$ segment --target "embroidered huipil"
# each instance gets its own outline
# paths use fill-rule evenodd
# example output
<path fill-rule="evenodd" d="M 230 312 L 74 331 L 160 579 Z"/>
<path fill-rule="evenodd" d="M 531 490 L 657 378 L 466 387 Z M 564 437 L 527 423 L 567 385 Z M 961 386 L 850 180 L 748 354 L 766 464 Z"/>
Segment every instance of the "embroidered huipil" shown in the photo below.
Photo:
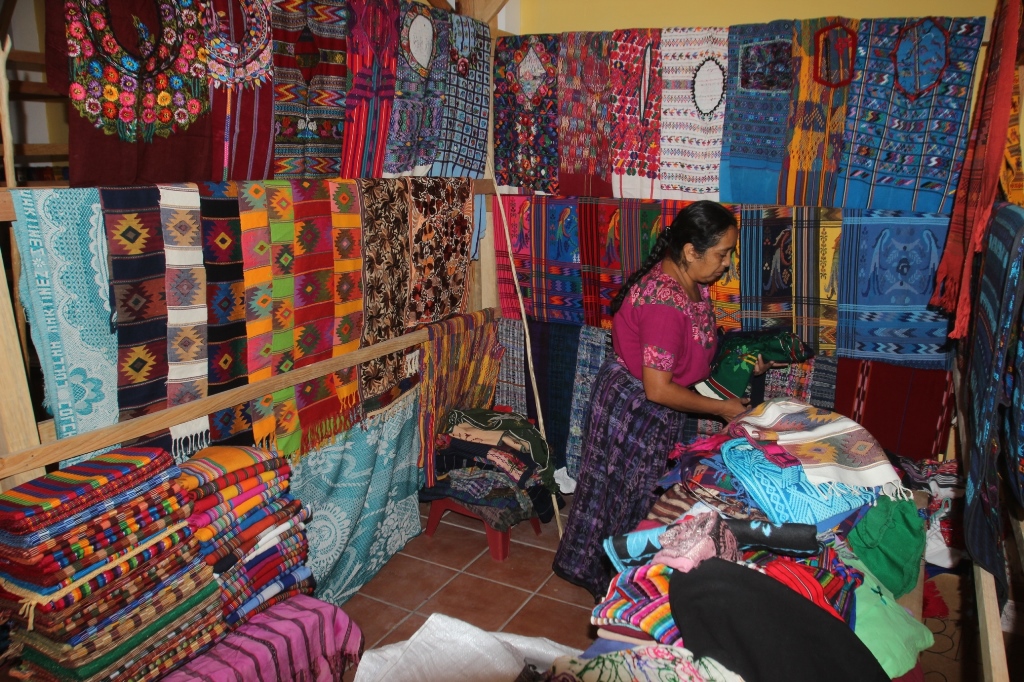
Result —
<path fill-rule="evenodd" d="M 609 80 L 609 54 L 610 33 L 581 33 L 564 33 L 557 63 L 558 79 L 557 83 L 559 167 L 558 174 L 559 189 L 563 195 L 596 196 L 611 196 L 611 164 L 609 141 L 611 124 L 609 114 L 611 95 Z"/>
<path fill-rule="evenodd" d="M 399 51 L 396 74 L 395 97 L 393 104 L 384 163 L 384 177 L 392 177 L 402 175 L 427 175 L 436 156 L 443 111 L 443 102 L 446 86 L 449 61 L 451 24 L 448 11 L 428 8 L 411 0 L 402 0 Z"/>
<path fill-rule="evenodd" d="M 714 311 L 705 286 L 700 287 L 701 302 L 693 302 L 676 280 L 664 272 L 660 262 L 634 286 L 613 319 L 612 338 L 614 351 L 637 379 L 642 379 L 642 368 L 647 367 L 672 373 L 672 382 L 688 387 L 708 377 L 717 342 Z"/>
<path fill-rule="evenodd" d="M 431 176 L 479 178 L 483 176 L 486 163 L 490 108 L 490 72 L 489 68 L 491 44 L 490 29 L 487 24 L 455 13 L 451 18 L 450 52 L 441 127 L 436 159 L 430 170 Z"/>
<path fill-rule="evenodd" d="M 270 0 L 207 0 L 204 30 L 208 52 L 208 67 L 213 125 L 211 158 L 213 177 L 223 181 L 260 179 L 270 177 L 273 142 L 274 101 L 272 81 L 273 75 Z"/>
<path fill-rule="evenodd" d="M 348 46 L 348 55 L 351 86 L 346 99 L 345 111 L 346 133 L 342 155 L 341 176 L 345 178 L 381 177 L 383 171 L 387 134 L 390 124 L 396 77 L 399 10 L 397 0 L 350 0 L 351 28 Z"/>
<path fill-rule="evenodd" d="M 614 197 L 648 199 L 660 198 L 661 190 L 659 173 L 662 82 L 661 67 L 661 30 L 628 29 L 613 32 L 610 46 L 611 72 L 612 112 L 611 147 Z"/>
<path fill-rule="evenodd" d="M 208 178 L 210 122 L 207 77 L 207 51 L 204 45 L 199 6 L 192 0 L 160 0 L 155 3 L 142 0 L 67 0 L 47 3 L 47 79 L 52 88 L 69 95 L 69 167 L 71 185 L 126 185 L 154 182 L 198 181 Z M 118 39 L 135 35 L 134 48 L 128 49 Z"/>
<path fill-rule="evenodd" d="M 558 151 L 558 80 L 556 67 L 561 36 L 552 34 L 547 35 L 507 36 L 498 39 L 495 49 L 494 71 L 495 89 L 495 171 L 498 184 L 554 193 L 558 190 L 557 180 L 559 168 Z"/>
<path fill-rule="evenodd" d="M 344 124 L 343 102 L 348 88 L 346 61 L 350 13 L 345 0 L 291 0 L 284 2 L 274 2 L 272 9 L 274 48 L 274 113 L 275 127 L 273 175 L 278 178 L 337 177 L 340 172 Z"/>

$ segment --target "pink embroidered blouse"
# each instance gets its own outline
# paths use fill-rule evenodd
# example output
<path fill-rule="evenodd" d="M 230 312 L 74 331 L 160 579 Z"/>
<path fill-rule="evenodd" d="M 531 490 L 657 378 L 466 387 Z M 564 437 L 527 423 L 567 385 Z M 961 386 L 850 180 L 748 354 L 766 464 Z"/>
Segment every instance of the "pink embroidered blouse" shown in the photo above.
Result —
<path fill-rule="evenodd" d="M 700 285 L 701 302 L 693 302 L 678 282 L 664 271 L 660 262 L 632 288 L 613 319 L 612 336 L 614 350 L 631 374 L 638 379 L 642 379 L 642 368 L 646 366 L 658 370 L 671 372 L 673 382 L 686 387 L 708 378 L 717 342 L 714 310 L 706 287 Z"/>

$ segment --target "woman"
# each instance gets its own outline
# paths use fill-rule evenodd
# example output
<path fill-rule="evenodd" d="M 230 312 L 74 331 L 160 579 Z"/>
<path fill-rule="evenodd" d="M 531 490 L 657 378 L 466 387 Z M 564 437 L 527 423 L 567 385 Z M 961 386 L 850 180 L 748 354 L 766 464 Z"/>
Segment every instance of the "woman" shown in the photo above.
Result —
<path fill-rule="evenodd" d="M 629 277 L 612 303 L 614 356 L 608 359 L 596 377 L 584 430 L 581 464 L 573 506 L 553 564 L 555 574 L 587 589 L 599 600 L 605 596 L 612 574 L 604 559 L 602 544 L 606 537 L 630 531 L 645 517 L 654 501 L 653 492 L 665 466 L 667 454 L 682 437 L 687 413 L 714 414 L 728 421 L 746 409 L 746 400 L 717 400 L 701 396 L 689 387 L 709 377 L 716 346 L 715 314 L 706 286 L 717 281 L 729 266 L 739 235 L 734 215 L 715 201 L 698 201 L 679 212 L 669 228 L 662 232 L 643 266 Z M 761 374 L 768 368 L 759 357 L 755 373 Z"/>

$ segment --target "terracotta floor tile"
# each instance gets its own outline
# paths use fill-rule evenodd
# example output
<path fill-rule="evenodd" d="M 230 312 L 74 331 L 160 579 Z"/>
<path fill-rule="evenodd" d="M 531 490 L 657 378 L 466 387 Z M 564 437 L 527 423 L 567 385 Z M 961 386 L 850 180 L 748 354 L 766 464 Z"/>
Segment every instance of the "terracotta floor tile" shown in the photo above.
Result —
<path fill-rule="evenodd" d="M 518 543 L 546 549 L 553 551 L 556 550 L 559 542 L 557 525 L 553 520 L 547 524 L 541 524 L 541 534 L 537 535 L 530 524 L 527 522 L 521 523 L 511 529 L 511 539 L 513 543 Z"/>
<path fill-rule="evenodd" d="M 470 575 L 461 574 L 418 609 L 418 613 L 425 615 L 440 613 L 462 620 L 487 631 L 497 631 L 529 597 L 529 593 L 512 587 L 501 585 Z"/>
<path fill-rule="evenodd" d="M 374 600 L 357 593 L 342 606 L 343 610 L 360 628 L 364 637 L 364 644 L 365 650 L 371 648 L 404 618 L 409 612 L 400 608 Z"/>
<path fill-rule="evenodd" d="M 563 645 L 583 649 L 589 647 L 596 637 L 596 628 L 590 624 L 590 610 L 574 607 L 540 596 L 534 596 L 501 631 L 533 637 L 545 637 Z"/>
<path fill-rule="evenodd" d="M 509 556 L 505 561 L 499 562 L 493 560 L 489 553 L 482 556 L 465 569 L 466 573 L 530 591 L 534 591 L 542 585 L 551 574 L 551 566 L 554 555 L 552 551 L 522 544 L 515 544 L 510 547 Z"/>
<path fill-rule="evenodd" d="M 410 639 L 413 635 L 426 621 L 428 617 L 417 613 L 412 613 L 391 632 L 382 639 L 377 645 L 379 647 L 404 641 Z"/>
<path fill-rule="evenodd" d="M 408 610 L 414 610 L 447 582 L 456 575 L 456 571 L 399 553 L 391 558 L 375 577 L 359 590 L 359 594 L 377 599 Z"/>
<path fill-rule="evenodd" d="M 487 550 L 487 544 L 485 534 L 446 524 L 440 524 L 433 537 L 429 537 L 424 533 L 410 541 L 401 552 L 404 554 L 443 565 L 455 569 L 462 569 Z"/>
<path fill-rule="evenodd" d="M 564 580 L 553 573 L 550 578 L 538 592 L 539 595 L 589 609 L 595 606 L 594 598 L 589 591 Z"/>

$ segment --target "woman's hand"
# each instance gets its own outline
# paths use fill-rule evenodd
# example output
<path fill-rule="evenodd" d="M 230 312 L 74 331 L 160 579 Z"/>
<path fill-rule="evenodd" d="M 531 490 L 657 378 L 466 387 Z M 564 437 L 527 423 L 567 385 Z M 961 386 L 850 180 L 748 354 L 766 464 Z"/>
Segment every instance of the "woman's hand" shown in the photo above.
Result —
<path fill-rule="evenodd" d="M 738 399 L 733 398 L 720 401 L 720 405 L 716 413 L 727 421 L 732 421 L 735 417 L 744 412 L 748 409 L 749 399 L 744 398 Z"/>
<path fill-rule="evenodd" d="M 761 354 L 758 354 L 753 373 L 754 376 L 759 376 L 765 373 L 768 369 L 786 367 L 785 363 L 771 362 L 765 362 Z"/>

